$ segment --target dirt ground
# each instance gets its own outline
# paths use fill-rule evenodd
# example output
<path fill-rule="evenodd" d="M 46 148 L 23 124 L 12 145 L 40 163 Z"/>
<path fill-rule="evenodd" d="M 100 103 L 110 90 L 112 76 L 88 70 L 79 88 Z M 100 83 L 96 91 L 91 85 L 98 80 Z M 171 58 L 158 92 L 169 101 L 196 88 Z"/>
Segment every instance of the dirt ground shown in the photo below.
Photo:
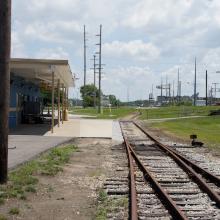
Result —
<path fill-rule="evenodd" d="M 49 177 L 43 176 L 39 177 L 40 182 L 37 189 L 37 193 L 28 195 L 27 200 L 8 200 L 5 204 L 0 206 L 0 213 L 7 217 L 7 219 L 16 220 L 20 219 L 25 220 L 81 220 L 94 219 L 97 205 L 97 191 L 102 186 L 107 174 L 111 173 L 112 163 L 111 165 L 112 153 L 111 148 L 112 144 L 112 140 L 108 139 L 76 139 L 72 142 L 78 147 L 78 151 L 74 153 L 69 164 L 65 165 L 64 171 L 53 177 Z M 20 211 L 19 215 L 13 215 L 7 214 L 12 207 L 17 207 Z"/>

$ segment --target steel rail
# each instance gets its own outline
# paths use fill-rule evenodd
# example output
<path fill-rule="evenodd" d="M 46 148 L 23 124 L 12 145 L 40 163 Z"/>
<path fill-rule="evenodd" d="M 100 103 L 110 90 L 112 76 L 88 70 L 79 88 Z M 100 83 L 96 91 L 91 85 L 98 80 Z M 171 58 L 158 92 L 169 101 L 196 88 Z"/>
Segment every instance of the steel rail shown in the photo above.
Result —
<path fill-rule="evenodd" d="M 159 142 L 151 135 L 144 130 L 140 125 L 133 121 L 134 124 L 144 133 L 150 138 L 154 140 L 157 144 L 161 144 L 161 145 L 165 146 L 179 157 L 186 163 L 192 167 L 196 172 L 201 174 L 205 178 L 215 184 L 219 187 L 220 187 L 220 178 L 214 175 L 210 172 L 206 170 L 194 163 L 184 156 L 180 154 L 180 153 L 173 149 L 169 146 L 163 144 Z"/>
<path fill-rule="evenodd" d="M 130 146 L 129 145 L 125 137 L 120 123 L 121 130 L 123 135 L 124 142 L 126 147 L 127 156 L 128 158 L 129 168 L 130 186 L 130 219 L 133 220 L 138 220 L 137 207 L 137 198 L 136 189 L 135 180 L 134 169 L 133 162 L 130 150 L 128 146 Z"/>
<path fill-rule="evenodd" d="M 158 141 L 144 130 L 142 127 L 135 122 L 132 121 L 133 124 L 138 128 L 153 141 L 154 141 L 157 146 L 165 152 L 169 154 L 176 162 L 188 175 L 188 176 L 196 182 L 200 188 L 202 190 L 209 195 L 209 196 L 212 200 L 216 202 L 216 204 L 220 209 L 220 196 L 210 187 L 208 185 L 203 179 L 203 178 L 199 176 L 194 169 L 185 162 L 181 158 L 177 152 L 175 153 L 168 147 Z"/>
<path fill-rule="evenodd" d="M 176 204 L 170 197 L 163 189 L 159 183 L 149 171 L 142 163 L 139 159 L 137 155 L 127 140 L 123 131 L 121 124 L 123 122 L 120 122 L 120 125 L 122 133 L 123 138 L 126 146 L 127 152 L 130 152 L 138 165 L 144 174 L 144 177 L 146 181 L 150 182 L 151 185 L 162 202 L 174 219 L 186 220 L 188 219 L 184 214 L 178 207 Z"/>

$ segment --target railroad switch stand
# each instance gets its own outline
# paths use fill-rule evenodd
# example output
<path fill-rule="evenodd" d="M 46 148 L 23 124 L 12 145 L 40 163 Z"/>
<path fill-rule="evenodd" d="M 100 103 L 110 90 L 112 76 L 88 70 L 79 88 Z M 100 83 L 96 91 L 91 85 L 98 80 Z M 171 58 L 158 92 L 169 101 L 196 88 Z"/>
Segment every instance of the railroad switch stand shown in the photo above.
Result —
<path fill-rule="evenodd" d="M 191 145 L 197 147 L 201 147 L 205 144 L 203 142 L 197 141 L 197 135 L 196 134 L 192 134 L 191 136 L 190 134 L 190 139 L 192 139 Z"/>

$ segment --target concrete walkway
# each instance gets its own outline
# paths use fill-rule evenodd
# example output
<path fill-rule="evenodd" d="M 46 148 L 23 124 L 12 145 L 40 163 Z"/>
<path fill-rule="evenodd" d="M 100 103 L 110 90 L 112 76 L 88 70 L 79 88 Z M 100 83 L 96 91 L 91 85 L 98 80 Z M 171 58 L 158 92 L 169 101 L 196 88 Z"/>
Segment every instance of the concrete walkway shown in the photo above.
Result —
<path fill-rule="evenodd" d="M 118 142 L 123 142 L 118 121 L 108 120 L 86 119 L 78 117 L 71 116 L 69 121 L 62 123 L 59 129 L 56 125 L 53 135 L 50 130 L 50 125 L 46 124 L 40 125 L 21 125 L 9 135 L 9 169 L 13 168 L 25 162 L 30 160 L 38 155 L 43 152 L 49 149 L 62 144 L 69 141 L 74 138 L 78 137 L 83 138 L 83 137 L 98 138 L 108 138 Z"/>
<path fill-rule="evenodd" d="M 81 137 L 102 138 L 112 138 L 112 125 L 113 121 L 111 120 L 107 120 L 87 119 L 68 119 L 70 120 L 61 125 L 61 127 L 55 126 L 53 135 L 49 130 L 45 135 L 45 136 L 56 137 Z"/>
<path fill-rule="evenodd" d="M 9 135 L 9 145 L 8 156 L 9 154 L 8 163 L 9 169 L 16 167 L 16 166 L 28 161 L 32 159 L 41 153 L 49 149 L 71 140 L 71 138 L 63 137 L 48 137 L 33 135 Z"/>

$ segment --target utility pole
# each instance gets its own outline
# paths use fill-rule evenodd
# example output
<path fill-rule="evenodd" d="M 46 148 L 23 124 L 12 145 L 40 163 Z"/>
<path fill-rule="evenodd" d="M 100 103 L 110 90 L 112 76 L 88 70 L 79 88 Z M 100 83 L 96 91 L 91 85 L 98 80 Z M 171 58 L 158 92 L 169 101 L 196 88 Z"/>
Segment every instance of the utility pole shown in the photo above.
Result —
<path fill-rule="evenodd" d="M 181 87 L 180 74 L 179 67 L 178 70 L 177 83 L 177 98 L 179 104 L 181 100 Z"/>
<path fill-rule="evenodd" d="M 98 51 L 99 57 L 99 98 L 98 109 L 98 113 L 101 113 L 101 78 L 102 62 L 102 56 L 101 58 L 102 52 L 102 25 L 100 25 L 100 33 L 96 36 L 99 36 L 99 44 L 96 45 L 99 45 L 99 53 Z"/>
<path fill-rule="evenodd" d="M 208 78 L 207 69 L 206 72 L 206 106 L 208 106 Z"/>
<path fill-rule="evenodd" d="M 96 86 L 96 72 L 97 74 L 96 69 L 96 64 L 97 66 L 96 61 L 96 55 L 93 55 L 93 60 L 92 58 L 93 62 L 93 68 L 90 68 L 94 70 L 94 82 L 93 83 L 95 88 Z M 94 93 L 94 107 L 96 107 L 96 93 Z"/>
<path fill-rule="evenodd" d="M 196 91 L 197 93 L 196 89 L 197 85 L 196 79 L 197 81 L 197 75 L 196 71 L 197 71 L 196 67 L 197 63 L 196 62 L 196 57 L 195 59 L 195 73 L 194 86 L 194 106 L 196 106 L 196 94 L 197 96 Z"/>
<path fill-rule="evenodd" d="M 96 55 L 93 55 L 94 67 L 93 66 L 94 72 L 94 86 L 96 86 Z"/>
<path fill-rule="evenodd" d="M 86 84 L 86 27 L 84 24 L 84 87 Z"/>
<path fill-rule="evenodd" d="M 178 69 L 178 76 L 177 81 L 178 79 L 177 86 L 177 98 L 179 104 L 180 101 L 180 81 L 179 68 Z"/>
<path fill-rule="evenodd" d="M 10 59 L 11 37 L 11 0 L 0 0 L 0 87 L 1 91 L 0 106 L 0 184 L 7 182 L 8 166 L 8 120 L 9 104 L 10 94 L 9 96 L 10 88 Z"/>

